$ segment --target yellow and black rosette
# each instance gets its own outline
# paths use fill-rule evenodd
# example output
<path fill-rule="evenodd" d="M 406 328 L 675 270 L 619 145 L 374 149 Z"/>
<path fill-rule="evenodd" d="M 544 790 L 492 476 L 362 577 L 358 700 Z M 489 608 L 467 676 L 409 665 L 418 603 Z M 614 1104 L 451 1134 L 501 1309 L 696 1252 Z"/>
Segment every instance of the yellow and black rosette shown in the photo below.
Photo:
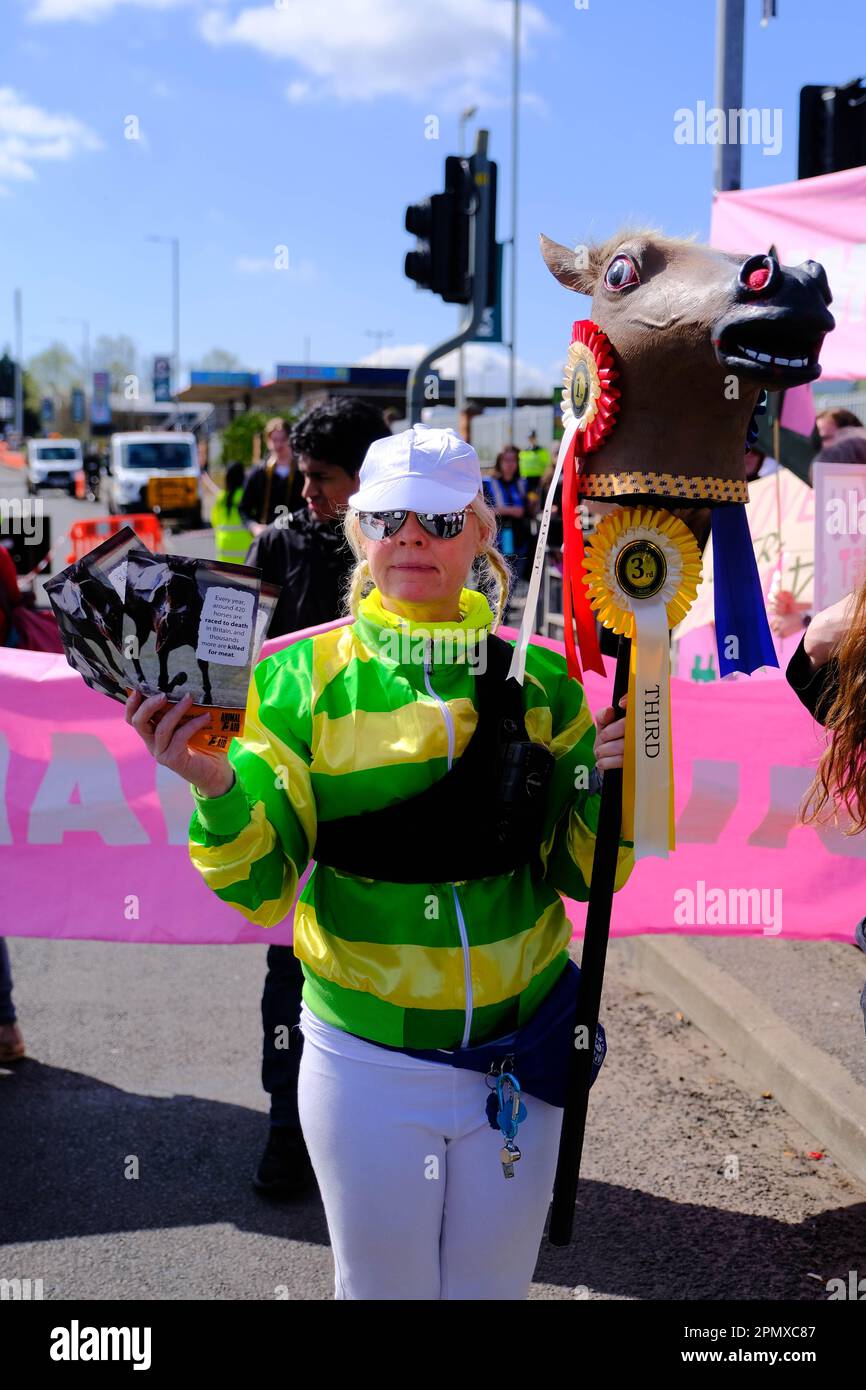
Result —
<path fill-rule="evenodd" d="M 631 639 L 623 786 L 623 836 L 634 842 L 635 859 L 652 855 L 665 858 L 674 845 L 673 757 L 670 714 L 670 663 L 669 630 L 686 616 L 696 596 L 701 577 L 701 554 L 694 536 L 684 523 L 664 509 L 641 506 L 619 509 L 602 519 L 588 543 L 584 565 L 589 602 L 602 625 Z"/>

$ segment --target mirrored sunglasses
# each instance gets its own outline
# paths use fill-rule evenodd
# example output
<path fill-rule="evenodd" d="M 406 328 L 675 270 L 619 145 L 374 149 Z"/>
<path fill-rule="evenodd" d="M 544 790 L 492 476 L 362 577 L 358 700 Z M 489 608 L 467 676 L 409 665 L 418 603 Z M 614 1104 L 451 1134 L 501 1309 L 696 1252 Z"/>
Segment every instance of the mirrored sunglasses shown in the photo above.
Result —
<path fill-rule="evenodd" d="M 404 524 L 410 512 L 402 510 L 359 512 L 359 523 L 362 533 L 369 539 L 379 541 L 394 536 Z M 452 539 L 461 533 L 465 524 L 466 509 L 460 511 L 445 513 L 414 513 L 420 525 L 432 536 L 439 539 Z"/>

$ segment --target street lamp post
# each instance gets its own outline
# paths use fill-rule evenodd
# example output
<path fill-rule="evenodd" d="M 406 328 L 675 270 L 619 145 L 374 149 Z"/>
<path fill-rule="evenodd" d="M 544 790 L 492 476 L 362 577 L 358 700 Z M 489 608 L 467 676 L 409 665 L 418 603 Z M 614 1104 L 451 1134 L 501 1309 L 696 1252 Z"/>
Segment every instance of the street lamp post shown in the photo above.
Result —
<path fill-rule="evenodd" d="M 174 370 L 173 395 L 176 399 L 180 383 L 179 275 L 179 238 L 155 234 L 151 234 L 146 238 L 150 241 L 168 244 L 172 247 L 172 311 L 173 333 L 173 362 Z"/>
<path fill-rule="evenodd" d="M 457 419 L 457 427 L 459 432 L 461 414 L 465 409 L 465 363 L 464 346 L 462 343 L 458 350 L 458 362 L 457 379 L 455 395 L 455 404 Z M 466 153 L 466 125 L 477 113 L 478 109 L 477 104 L 465 107 L 459 118 L 459 153 L 462 158 Z M 463 309 L 461 307 L 458 317 L 458 323 L 462 322 Z"/>
<path fill-rule="evenodd" d="M 88 319 L 69 316 L 61 316 L 60 322 L 77 324 L 83 329 L 83 355 L 82 364 L 84 380 L 84 411 L 85 423 L 88 418 L 87 409 L 88 393 L 91 381 L 91 354 L 90 323 Z"/>
<path fill-rule="evenodd" d="M 514 0 L 513 18 L 511 156 L 511 239 L 510 292 L 511 324 L 509 352 L 508 405 L 510 442 L 516 445 L 515 432 L 515 364 L 516 343 L 517 251 L 518 135 L 519 84 L 520 15 L 520 0 Z"/>

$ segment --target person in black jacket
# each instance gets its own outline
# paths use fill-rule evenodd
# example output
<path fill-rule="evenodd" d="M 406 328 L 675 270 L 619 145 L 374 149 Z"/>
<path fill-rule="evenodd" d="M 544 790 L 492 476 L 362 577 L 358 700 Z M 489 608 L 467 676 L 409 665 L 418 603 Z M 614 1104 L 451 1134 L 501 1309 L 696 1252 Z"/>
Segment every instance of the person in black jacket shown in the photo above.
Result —
<path fill-rule="evenodd" d="M 824 757 L 807 801 L 816 803 L 808 818 L 813 820 L 831 794 L 831 788 L 841 785 L 846 803 L 856 823 L 866 827 L 866 806 L 862 793 L 862 774 L 858 782 L 857 768 L 862 767 L 866 715 L 861 694 L 863 672 L 866 667 L 866 585 L 865 581 L 859 594 L 852 593 L 811 620 L 786 669 L 786 678 L 800 700 L 817 721 L 833 732 L 833 742 Z M 865 916 L 855 927 L 854 942 L 866 953 L 866 920 Z M 860 1000 L 866 1028 L 866 987 L 865 983 Z M 839 729 L 844 729 L 844 739 L 839 739 Z M 849 691 L 854 699 L 845 699 Z"/>
<path fill-rule="evenodd" d="M 289 423 L 278 415 L 267 422 L 264 431 L 264 440 L 268 455 L 265 463 L 254 467 L 247 476 L 240 504 L 241 517 L 249 527 L 253 536 L 257 536 L 278 517 L 294 511 L 302 505 L 302 481 L 292 449 Z"/>
<path fill-rule="evenodd" d="M 370 443 L 391 433 L 379 410 L 361 400 L 337 397 L 311 410 L 293 425 L 291 443 L 306 505 L 260 530 L 247 555 L 245 563 L 261 568 L 263 579 L 284 586 L 267 633 L 271 638 L 336 619 L 344 612 L 344 588 L 356 561 L 343 535 L 340 519 L 350 496 L 359 486 L 358 474 Z M 268 969 L 262 999 L 263 1040 L 262 1085 L 271 1097 L 269 1138 L 253 1182 L 259 1192 L 274 1198 L 290 1197 L 305 1189 L 313 1177 L 298 1117 L 297 1086 L 303 1040 L 299 1027 L 303 973 L 291 947 L 270 946 L 267 956 Z"/>

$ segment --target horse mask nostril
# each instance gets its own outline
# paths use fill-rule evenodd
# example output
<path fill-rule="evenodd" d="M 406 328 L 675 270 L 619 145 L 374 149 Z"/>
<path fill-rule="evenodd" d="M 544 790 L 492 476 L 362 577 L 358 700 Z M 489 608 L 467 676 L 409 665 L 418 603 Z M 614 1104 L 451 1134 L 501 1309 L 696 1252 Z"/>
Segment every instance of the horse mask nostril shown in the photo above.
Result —
<path fill-rule="evenodd" d="M 810 259 L 803 263 L 802 269 L 814 282 L 827 305 L 832 304 L 832 296 L 824 267 L 821 263 Z"/>

